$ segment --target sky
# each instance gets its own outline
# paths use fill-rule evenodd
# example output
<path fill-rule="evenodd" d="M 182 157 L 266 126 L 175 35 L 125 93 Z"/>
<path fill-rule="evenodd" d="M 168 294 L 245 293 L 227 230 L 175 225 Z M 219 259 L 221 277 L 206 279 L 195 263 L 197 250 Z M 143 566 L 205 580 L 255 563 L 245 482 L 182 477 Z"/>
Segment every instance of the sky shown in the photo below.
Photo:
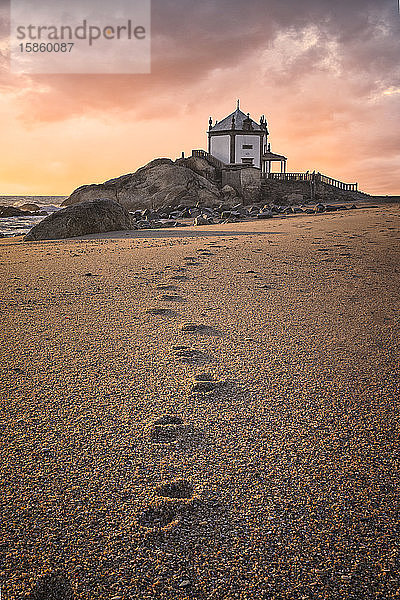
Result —
<path fill-rule="evenodd" d="M 68 195 L 79 185 L 100 182 L 133 171 L 156 157 L 176 158 L 196 148 L 207 148 L 208 118 L 220 120 L 233 111 L 239 97 L 242 109 L 257 121 L 263 113 L 268 121 L 272 151 L 288 157 L 287 170 L 291 172 L 314 170 L 346 182 L 358 182 L 360 189 L 374 195 L 400 195 L 400 18 L 397 0 L 175 0 L 151 0 L 151 73 L 138 75 L 60 74 L 29 75 L 12 73 L 9 66 L 9 1 L 0 0 L 0 124 L 2 155 L 0 163 L 0 195 Z"/>

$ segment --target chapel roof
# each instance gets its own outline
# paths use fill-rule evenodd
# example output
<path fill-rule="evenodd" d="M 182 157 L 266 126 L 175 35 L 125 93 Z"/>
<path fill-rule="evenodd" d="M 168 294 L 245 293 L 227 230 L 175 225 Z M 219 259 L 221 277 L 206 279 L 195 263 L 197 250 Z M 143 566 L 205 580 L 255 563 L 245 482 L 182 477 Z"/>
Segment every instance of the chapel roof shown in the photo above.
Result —
<path fill-rule="evenodd" d="M 240 130 L 244 129 L 243 123 L 249 116 L 239 109 L 239 106 L 235 111 L 216 124 L 211 128 L 211 131 L 222 131 L 231 130 L 232 126 L 232 117 L 235 116 L 235 128 Z M 253 130 L 260 131 L 261 129 L 260 125 L 252 119 L 251 120 Z"/>
<path fill-rule="evenodd" d="M 265 160 L 276 161 L 280 161 L 287 160 L 287 157 L 286 157 L 282 155 L 276 154 L 270 151 L 268 151 L 262 155 L 262 159 Z"/>

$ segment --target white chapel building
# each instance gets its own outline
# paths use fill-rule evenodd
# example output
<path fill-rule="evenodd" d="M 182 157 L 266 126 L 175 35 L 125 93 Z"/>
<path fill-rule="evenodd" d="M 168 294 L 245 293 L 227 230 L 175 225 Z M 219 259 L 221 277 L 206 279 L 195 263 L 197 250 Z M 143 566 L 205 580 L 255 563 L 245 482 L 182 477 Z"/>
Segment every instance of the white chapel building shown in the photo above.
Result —
<path fill-rule="evenodd" d="M 241 112 L 239 99 L 236 110 L 221 121 L 213 123 L 212 117 L 209 118 L 208 141 L 208 153 L 226 165 L 232 166 L 236 165 L 256 167 L 264 173 L 271 172 L 271 162 L 280 162 L 281 173 L 286 173 L 286 156 L 271 153 L 268 137 L 269 133 L 265 115 L 261 116 L 259 123 L 250 118 L 250 114 Z"/>

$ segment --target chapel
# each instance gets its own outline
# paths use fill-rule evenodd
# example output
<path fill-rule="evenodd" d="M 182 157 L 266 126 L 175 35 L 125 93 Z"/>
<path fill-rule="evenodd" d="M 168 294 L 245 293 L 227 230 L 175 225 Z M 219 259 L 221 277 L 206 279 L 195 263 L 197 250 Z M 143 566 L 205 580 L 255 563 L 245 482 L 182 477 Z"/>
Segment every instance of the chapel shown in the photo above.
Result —
<path fill-rule="evenodd" d="M 240 108 L 240 103 L 238 99 L 236 110 L 220 121 L 213 122 L 212 118 L 209 119 L 208 140 L 208 153 L 226 165 L 256 167 L 266 174 L 272 172 L 272 163 L 280 163 L 280 172 L 285 174 L 287 158 L 282 155 L 273 153 L 268 138 L 269 134 L 267 122 L 263 114 L 258 123 L 251 118 L 249 113 L 244 113 Z"/>

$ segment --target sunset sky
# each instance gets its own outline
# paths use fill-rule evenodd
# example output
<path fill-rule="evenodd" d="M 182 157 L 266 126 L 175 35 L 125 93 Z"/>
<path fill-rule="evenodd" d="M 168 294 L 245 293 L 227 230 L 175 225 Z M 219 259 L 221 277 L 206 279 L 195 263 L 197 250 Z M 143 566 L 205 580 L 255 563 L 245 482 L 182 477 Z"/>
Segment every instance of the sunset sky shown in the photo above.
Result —
<path fill-rule="evenodd" d="M 0 195 L 67 195 L 82 184 L 98 182 L 133 171 L 153 158 L 165 156 L 175 158 L 196 148 L 206 148 L 208 117 L 220 120 L 235 109 L 236 99 L 240 98 L 242 109 L 257 120 L 265 113 L 269 126 L 272 151 L 288 156 L 288 171 L 314 170 L 347 182 L 358 182 L 360 189 L 372 194 L 400 194 L 400 17 L 396 0 L 152 0 L 152 73 L 147 75 L 17 75 L 10 72 L 8 62 L 9 3 L 0 0 L 1 34 L 0 118 L 1 130 Z"/>

